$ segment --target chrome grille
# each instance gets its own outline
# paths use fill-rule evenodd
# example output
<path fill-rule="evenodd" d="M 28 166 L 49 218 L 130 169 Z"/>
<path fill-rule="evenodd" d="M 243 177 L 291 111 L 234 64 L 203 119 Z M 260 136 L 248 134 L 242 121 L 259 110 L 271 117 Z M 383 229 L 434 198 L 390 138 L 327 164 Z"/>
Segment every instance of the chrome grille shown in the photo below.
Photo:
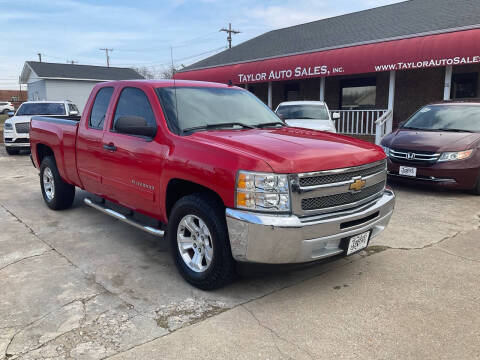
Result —
<path fill-rule="evenodd" d="M 294 214 L 301 216 L 308 216 L 346 210 L 360 206 L 374 200 L 382 194 L 385 188 L 387 178 L 386 165 L 386 159 L 376 162 L 356 167 L 344 168 L 308 173 L 294 174 L 290 175 L 292 202 L 292 210 Z"/>
<path fill-rule="evenodd" d="M 436 162 L 439 158 L 441 154 L 440 153 L 412 151 L 406 150 L 398 150 L 390 149 L 390 159 L 415 163 L 428 162 L 432 162 L 430 163 Z"/>
<path fill-rule="evenodd" d="M 376 166 L 370 168 L 358 170 L 354 170 L 349 172 L 334 174 L 316 176 L 306 177 L 301 177 L 299 181 L 300 182 L 300 186 L 304 187 L 320 185 L 341 182 L 350 180 L 354 177 L 362 176 L 362 177 L 374 174 L 386 170 L 386 162 L 382 162 L 382 163 Z"/>
<path fill-rule="evenodd" d="M 386 184 L 384 180 L 383 182 L 377 184 L 366 188 L 357 193 L 344 193 L 320 197 L 303 199 L 302 202 L 302 210 L 311 210 L 329 208 L 352 203 L 355 203 L 370 197 L 384 190 Z"/>
<path fill-rule="evenodd" d="M 29 133 L 30 127 L 30 123 L 26 122 L 24 123 L 19 123 L 15 124 L 16 132 L 19 133 Z"/>

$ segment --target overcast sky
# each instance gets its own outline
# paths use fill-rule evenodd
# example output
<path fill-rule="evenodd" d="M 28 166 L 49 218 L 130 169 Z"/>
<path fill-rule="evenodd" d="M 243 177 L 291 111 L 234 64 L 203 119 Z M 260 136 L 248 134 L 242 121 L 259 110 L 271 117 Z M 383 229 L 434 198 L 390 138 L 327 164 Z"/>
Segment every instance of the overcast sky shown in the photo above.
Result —
<path fill-rule="evenodd" d="M 175 65 L 189 64 L 220 51 L 226 46 L 226 34 L 217 31 L 230 23 L 243 33 L 234 36 L 234 45 L 270 30 L 397 2 L 393 0 L 239 0 L 232 1 L 218 0 L 139 0 L 135 1 L 119 0 L 50 0 L 46 1 L 30 0 L 0 0 L 0 47 L 0 89 L 18 89 L 18 79 L 25 61 L 38 59 L 37 52 L 42 53 L 42 61 L 63 63 L 73 60 L 80 64 L 105 65 L 105 55 L 99 48 L 113 48 L 111 55 L 111 66 L 129 67 L 134 66 L 146 66 L 159 71 L 170 62 L 170 46 L 172 46 Z"/>

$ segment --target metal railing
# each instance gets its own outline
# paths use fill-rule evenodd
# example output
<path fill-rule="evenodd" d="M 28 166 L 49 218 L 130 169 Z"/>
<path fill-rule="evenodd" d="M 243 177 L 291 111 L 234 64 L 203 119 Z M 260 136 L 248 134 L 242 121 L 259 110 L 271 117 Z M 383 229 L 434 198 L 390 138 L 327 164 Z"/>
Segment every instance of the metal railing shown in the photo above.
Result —
<path fill-rule="evenodd" d="M 330 110 L 331 114 L 336 113 L 340 113 L 340 119 L 335 120 L 336 129 L 338 133 L 353 135 L 376 135 L 376 122 L 389 110 L 383 109 L 374 109 L 372 110 Z"/>

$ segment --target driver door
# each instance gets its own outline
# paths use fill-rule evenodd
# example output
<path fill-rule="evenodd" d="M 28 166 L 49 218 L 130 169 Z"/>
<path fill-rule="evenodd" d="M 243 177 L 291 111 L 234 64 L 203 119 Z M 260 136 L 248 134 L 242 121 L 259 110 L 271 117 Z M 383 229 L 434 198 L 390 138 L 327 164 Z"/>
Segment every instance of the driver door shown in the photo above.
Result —
<path fill-rule="evenodd" d="M 157 126 L 156 118 L 152 108 L 150 100 L 145 91 L 137 87 L 124 87 L 121 91 L 108 129 L 104 132 L 102 144 L 103 156 L 102 176 L 103 188 L 108 198 L 129 208 L 153 215 L 158 212 L 158 206 L 155 205 L 158 200 L 160 171 L 161 163 L 156 155 L 158 145 L 153 138 L 122 133 L 116 130 L 115 124 L 120 117 L 140 117 L 145 119 L 148 125 Z"/>

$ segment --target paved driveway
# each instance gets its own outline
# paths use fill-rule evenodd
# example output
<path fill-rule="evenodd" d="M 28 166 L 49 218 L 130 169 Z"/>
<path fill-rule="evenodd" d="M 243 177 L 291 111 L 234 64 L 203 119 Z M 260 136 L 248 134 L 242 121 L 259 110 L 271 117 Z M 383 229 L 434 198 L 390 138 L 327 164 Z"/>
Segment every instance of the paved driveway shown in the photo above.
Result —
<path fill-rule="evenodd" d="M 229 287 L 212 292 L 204 292 L 187 285 L 177 273 L 165 243 L 83 205 L 84 192 L 78 192 L 73 209 L 61 212 L 50 211 L 43 203 L 39 188 L 37 173 L 26 155 L 8 157 L 1 146 L 0 151 L 0 338 L 0 357 L 25 359 L 54 358 L 97 359 L 115 355 L 121 358 L 235 359 L 320 358 L 446 358 L 480 358 L 480 198 L 464 193 L 435 192 L 404 187 L 397 187 L 398 200 L 396 212 L 386 233 L 375 239 L 368 250 L 351 257 L 302 269 L 243 278 Z"/>

